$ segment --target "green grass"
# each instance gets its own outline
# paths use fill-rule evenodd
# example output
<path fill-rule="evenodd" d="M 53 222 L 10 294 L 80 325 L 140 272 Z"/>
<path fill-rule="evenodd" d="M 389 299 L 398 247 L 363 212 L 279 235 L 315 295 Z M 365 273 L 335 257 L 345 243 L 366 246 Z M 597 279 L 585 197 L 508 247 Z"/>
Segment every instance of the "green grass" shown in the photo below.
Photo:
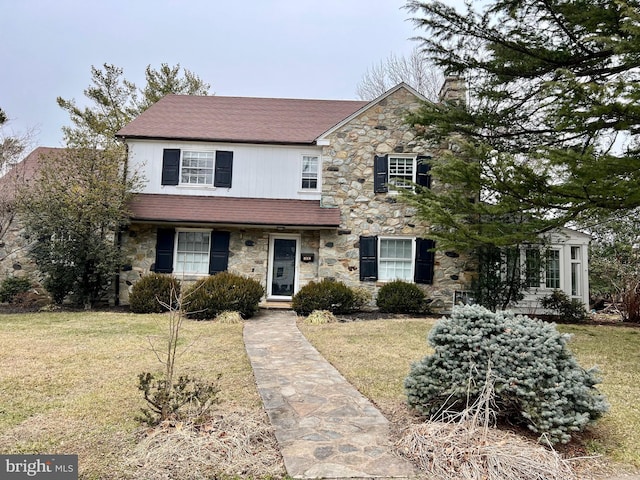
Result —
<path fill-rule="evenodd" d="M 0 444 L 0 453 L 39 453 L 78 454 L 81 478 L 124 478 L 123 461 L 135 444 L 135 434 L 140 426 L 135 418 L 145 404 L 137 387 L 137 375 L 143 371 L 163 371 L 150 347 L 149 338 L 161 347 L 166 321 L 162 315 L 140 315 L 98 312 L 76 313 L 43 313 L 0 316 Z M 259 408 L 260 402 L 242 340 L 242 325 L 186 321 L 182 337 L 183 354 L 178 361 L 178 372 L 214 381 L 218 373 L 223 373 L 220 384 L 223 407 Z"/>
<path fill-rule="evenodd" d="M 306 337 L 339 371 L 367 397 L 380 404 L 405 400 L 402 384 L 409 371 L 411 363 L 432 352 L 425 339 L 435 320 L 427 319 L 404 319 L 400 320 L 384 320 L 316 325 L 298 325 Z M 611 405 L 611 411 L 585 435 L 587 445 L 592 452 L 606 455 L 610 460 L 640 467 L 640 360 L 640 329 L 631 327 L 562 325 L 559 330 L 574 335 L 569 345 L 583 367 L 599 366 L 603 381 L 599 388 L 606 395 Z"/>

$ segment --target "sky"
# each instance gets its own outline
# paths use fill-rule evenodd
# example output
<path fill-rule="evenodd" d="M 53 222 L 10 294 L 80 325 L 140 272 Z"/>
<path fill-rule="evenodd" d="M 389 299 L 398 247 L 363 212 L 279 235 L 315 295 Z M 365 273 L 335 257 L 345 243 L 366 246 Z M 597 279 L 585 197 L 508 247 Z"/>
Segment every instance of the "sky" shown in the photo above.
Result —
<path fill-rule="evenodd" d="M 83 92 L 91 83 L 90 68 L 108 63 L 124 68 L 124 78 L 144 87 L 144 70 L 148 64 L 157 69 L 162 63 L 179 64 L 200 76 L 216 95 L 233 96 L 329 99 L 357 99 L 356 88 L 367 69 L 393 54 L 406 55 L 418 44 L 410 38 L 420 33 L 409 20 L 411 14 L 403 8 L 405 0 L 29 0 L 0 0 L 0 106 L 11 120 L 4 134 L 34 130 L 36 146 L 63 147 L 61 127 L 70 124 L 68 114 L 57 105 L 56 98 L 75 99 L 79 106 L 85 105 Z"/>

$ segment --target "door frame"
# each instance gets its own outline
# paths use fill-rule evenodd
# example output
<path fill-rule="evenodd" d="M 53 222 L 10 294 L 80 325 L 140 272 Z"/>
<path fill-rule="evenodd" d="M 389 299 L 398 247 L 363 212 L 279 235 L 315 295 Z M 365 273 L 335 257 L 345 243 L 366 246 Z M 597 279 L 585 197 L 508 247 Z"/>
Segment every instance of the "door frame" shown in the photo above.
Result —
<path fill-rule="evenodd" d="M 295 240 L 296 242 L 295 246 L 296 250 L 294 259 L 295 263 L 295 269 L 293 291 L 294 295 L 298 291 L 300 262 L 299 257 L 301 240 L 301 236 L 298 234 L 283 234 L 278 233 L 269 235 L 269 247 L 267 269 L 267 300 L 284 301 L 290 301 L 292 296 L 274 295 L 272 293 L 273 271 L 275 250 L 274 245 L 275 241 L 279 239 L 288 240 Z"/>

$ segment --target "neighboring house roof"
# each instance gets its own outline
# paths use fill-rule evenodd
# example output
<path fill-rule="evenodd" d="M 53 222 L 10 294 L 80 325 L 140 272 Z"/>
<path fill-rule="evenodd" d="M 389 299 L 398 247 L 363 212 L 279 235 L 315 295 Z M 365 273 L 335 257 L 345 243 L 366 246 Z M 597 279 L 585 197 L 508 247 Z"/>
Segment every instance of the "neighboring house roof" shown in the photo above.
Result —
<path fill-rule="evenodd" d="M 64 148 L 38 147 L 14 166 L 4 175 L 0 179 L 0 197 L 4 200 L 9 200 L 15 197 L 18 185 L 23 182 L 32 180 L 40 168 L 41 162 L 61 155 L 67 150 Z"/>
<path fill-rule="evenodd" d="M 182 195 L 135 194 L 129 205 L 132 220 L 137 221 L 232 224 L 237 225 L 265 225 L 325 228 L 334 228 L 340 225 L 340 213 L 338 208 L 322 208 L 319 201 L 220 197 Z"/>
<path fill-rule="evenodd" d="M 117 136 L 124 138 L 136 138 L 253 143 L 294 144 L 313 144 L 316 138 L 371 102 L 340 100 L 318 100 L 207 96 L 167 95 L 118 132 Z"/>

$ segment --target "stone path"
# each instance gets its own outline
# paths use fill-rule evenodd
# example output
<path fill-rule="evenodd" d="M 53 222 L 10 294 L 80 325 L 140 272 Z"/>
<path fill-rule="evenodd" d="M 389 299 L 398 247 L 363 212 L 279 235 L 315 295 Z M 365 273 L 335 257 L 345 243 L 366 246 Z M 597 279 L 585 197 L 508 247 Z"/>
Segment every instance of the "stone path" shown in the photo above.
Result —
<path fill-rule="evenodd" d="M 352 386 L 308 343 L 296 326 L 296 314 L 290 311 L 270 311 L 244 323 L 244 339 L 247 352 L 252 365 L 257 385 L 280 447 L 288 474 L 295 478 L 408 478 L 415 474 L 411 465 L 391 452 L 388 421 L 373 405 Z"/>

